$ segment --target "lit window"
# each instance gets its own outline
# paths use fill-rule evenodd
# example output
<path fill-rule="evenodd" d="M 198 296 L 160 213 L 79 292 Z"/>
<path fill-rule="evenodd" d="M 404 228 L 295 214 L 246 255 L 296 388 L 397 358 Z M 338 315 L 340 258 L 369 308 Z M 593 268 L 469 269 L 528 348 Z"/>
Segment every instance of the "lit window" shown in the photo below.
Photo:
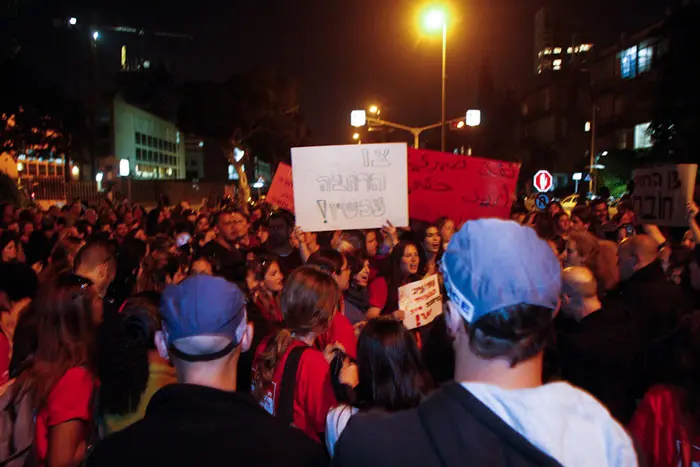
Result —
<path fill-rule="evenodd" d="M 651 70 L 652 59 L 653 55 L 653 49 L 650 45 L 649 47 L 641 48 L 638 54 L 638 73 L 641 74 L 647 72 Z"/>
<path fill-rule="evenodd" d="M 557 71 L 560 70 L 561 70 L 562 64 L 562 60 L 560 59 L 556 59 L 552 61 L 553 66 L 553 70 Z"/>
<path fill-rule="evenodd" d="M 561 54 L 562 52 L 562 48 L 558 47 L 557 47 L 553 49 L 553 53 L 556 54 Z"/>
<path fill-rule="evenodd" d="M 549 48 L 545 48 L 547 49 L 544 49 L 544 55 L 550 55 L 552 52 L 553 51 Z"/>
<path fill-rule="evenodd" d="M 570 54 L 572 54 L 574 50 L 573 47 L 568 47 L 567 49 L 567 53 Z"/>
<path fill-rule="evenodd" d="M 590 132 L 591 130 L 591 123 L 590 121 L 586 121 L 585 124 L 585 132 Z"/>
<path fill-rule="evenodd" d="M 582 44 L 581 46 L 580 44 L 579 51 L 582 52 L 586 52 L 590 50 L 593 46 L 592 44 Z"/>
<path fill-rule="evenodd" d="M 543 55 L 543 51 L 539 51 L 538 56 L 538 57 L 542 57 Z"/>
<path fill-rule="evenodd" d="M 652 142 L 650 128 L 650 122 L 646 122 L 635 126 L 634 139 L 634 149 L 647 148 L 652 147 Z"/>
<path fill-rule="evenodd" d="M 620 76 L 624 79 L 632 79 L 636 77 L 637 73 L 637 46 L 634 46 L 623 51 L 619 54 L 620 64 Z"/>

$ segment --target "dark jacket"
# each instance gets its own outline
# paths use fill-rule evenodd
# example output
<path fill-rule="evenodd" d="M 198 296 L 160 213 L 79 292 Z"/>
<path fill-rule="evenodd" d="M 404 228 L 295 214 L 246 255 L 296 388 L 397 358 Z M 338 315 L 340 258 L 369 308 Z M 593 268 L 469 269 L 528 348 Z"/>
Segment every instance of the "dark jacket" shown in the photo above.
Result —
<path fill-rule="evenodd" d="M 427 399 L 419 408 L 389 415 L 371 414 L 362 414 L 352 417 L 336 445 L 333 466 L 338 467 L 360 466 L 367 467 L 419 466 L 423 467 L 480 466 L 500 466 L 517 467 L 542 466 L 561 467 L 560 463 L 537 448 L 502 420 L 468 391 L 455 382 L 447 384 Z"/>
<path fill-rule="evenodd" d="M 246 269 L 246 262 L 244 253 L 235 248 L 229 250 L 223 246 L 216 240 L 212 240 L 202 247 L 199 254 L 208 258 L 213 258 L 220 268 L 216 273 L 230 282 L 235 283 L 241 286 L 245 283 Z"/>
<path fill-rule="evenodd" d="M 240 466 L 324 466 L 329 462 L 321 446 L 313 442 L 300 431 L 284 425 L 265 412 L 250 396 L 196 385 L 175 384 L 165 387 L 156 393 L 149 404 L 144 419 L 127 428 L 108 437 L 98 444 L 87 460 L 88 467 L 113 466 L 217 466 L 233 465 Z"/>
<path fill-rule="evenodd" d="M 633 311 L 636 320 L 639 325 L 643 345 L 647 347 L 665 335 L 673 331 L 683 315 L 692 310 L 679 286 L 668 281 L 662 268 L 661 264 L 658 260 L 637 271 L 628 280 L 621 283 L 620 291 L 624 300 Z"/>
<path fill-rule="evenodd" d="M 587 391 L 602 403 L 621 424 L 626 425 L 630 420 L 636 407 L 635 394 L 638 373 L 637 368 L 637 358 L 639 354 L 638 334 L 634 325 L 634 319 L 628 310 L 614 309 L 611 302 L 608 308 L 598 310 L 579 321 L 564 318 L 557 321 L 557 346 L 561 376 L 570 383 Z"/>

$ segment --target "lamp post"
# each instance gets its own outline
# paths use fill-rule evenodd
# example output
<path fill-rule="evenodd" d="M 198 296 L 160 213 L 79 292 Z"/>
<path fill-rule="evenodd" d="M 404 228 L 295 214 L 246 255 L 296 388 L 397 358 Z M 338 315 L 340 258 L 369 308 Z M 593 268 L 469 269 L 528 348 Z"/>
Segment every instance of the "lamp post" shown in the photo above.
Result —
<path fill-rule="evenodd" d="M 441 151 L 444 152 L 446 145 L 446 60 L 447 42 L 447 15 L 444 8 L 435 7 L 427 11 L 424 18 L 424 26 L 427 31 L 434 31 L 442 29 L 442 61 L 441 84 L 441 122 L 442 126 L 441 135 Z"/>

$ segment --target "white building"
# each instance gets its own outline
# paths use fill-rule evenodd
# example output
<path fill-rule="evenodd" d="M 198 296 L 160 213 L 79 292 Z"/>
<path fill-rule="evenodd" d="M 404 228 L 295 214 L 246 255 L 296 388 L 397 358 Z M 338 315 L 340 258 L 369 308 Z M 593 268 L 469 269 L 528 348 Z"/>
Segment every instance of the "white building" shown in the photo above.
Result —
<path fill-rule="evenodd" d="M 121 97 L 117 96 L 113 102 L 111 120 L 111 154 L 101 159 L 101 171 L 106 172 L 103 177 L 108 180 L 114 176 L 130 176 L 136 179 L 184 179 L 186 174 L 185 146 L 178 129 L 175 124 L 125 102 Z"/>

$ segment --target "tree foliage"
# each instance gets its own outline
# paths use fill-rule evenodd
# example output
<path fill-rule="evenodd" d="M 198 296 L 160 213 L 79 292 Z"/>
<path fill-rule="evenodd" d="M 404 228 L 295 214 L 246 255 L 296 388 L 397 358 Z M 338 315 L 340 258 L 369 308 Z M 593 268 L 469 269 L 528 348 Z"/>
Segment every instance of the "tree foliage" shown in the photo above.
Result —
<path fill-rule="evenodd" d="M 236 74 L 223 83 L 191 82 L 182 87 L 182 101 L 178 114 L 178 124 L 183 131 L 219 141 L 230 163 L 234 164 L 239 175 L 239 183 L 243 201 L 251 195 L 246 176 L 242 169 L 245 159 L 254 156 L 273 164 L 280 161 L 289 161 L 291 147 L 308 144 L 310 135 L 304 119 L 300 114 L 297 87 L 289 80 L 271 71 L 254 71 L 246 73 Z M 246 149 L 246 157 L 237 163 L 234 159 L 234 148 Z"/>
<path fill-rule="evenodd" d="M 21 152 L 33 151 L 40 155 L 45 154 L 65 154 L 69 157 L 75 135 L 80 134 L 84 124 L 82 107 L 76 103 L 66 100 L 56 88 L 47 85 L 40 80 L 38 72 L 25 64 L 20 55 L 0 64 L 0 89 L 11 90 L 11 92 L 0 92 L 0 152 L 10 152 L 16 155 Z"/>

